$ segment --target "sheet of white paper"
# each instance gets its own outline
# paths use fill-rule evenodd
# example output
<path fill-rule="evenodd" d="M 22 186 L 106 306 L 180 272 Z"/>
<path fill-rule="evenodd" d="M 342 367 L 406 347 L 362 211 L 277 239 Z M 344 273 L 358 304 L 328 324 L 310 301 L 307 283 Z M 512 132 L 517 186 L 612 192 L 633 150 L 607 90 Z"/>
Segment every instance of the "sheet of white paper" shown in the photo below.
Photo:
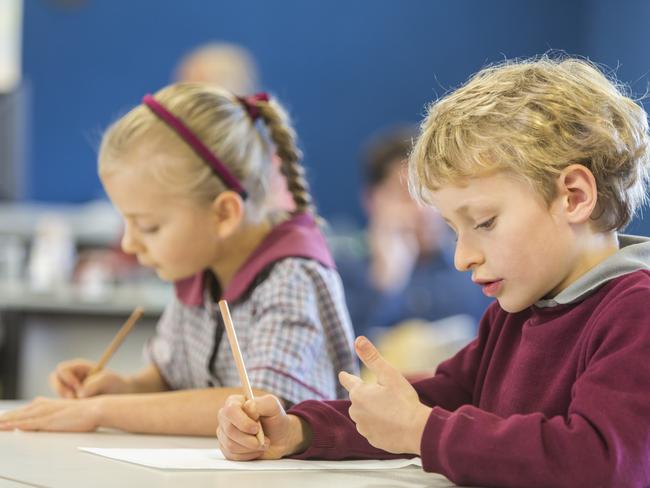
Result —
<path fill-rule="evenodd" d="M 396 469 L 412 465 L 421 466 L 421 458 L 389 460 L 366 460 L 332 461 L 303 460 L 285 459 L 269 461 L 263 460 L 259 461 L 241 462 L 226 460 L 219 449 L 133 449 L 78 447 L 82 451 L 118 460 L 160 469 L 179 469 L 190 470 L 194 469 L 215 470 L 338 470 Z"/>

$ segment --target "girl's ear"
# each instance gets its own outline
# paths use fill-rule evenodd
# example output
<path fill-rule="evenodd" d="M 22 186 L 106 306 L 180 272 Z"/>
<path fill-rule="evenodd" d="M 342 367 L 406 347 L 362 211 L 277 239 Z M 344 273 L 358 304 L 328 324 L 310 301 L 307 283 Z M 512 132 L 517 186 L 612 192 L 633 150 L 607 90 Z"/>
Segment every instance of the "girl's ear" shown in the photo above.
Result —
<path fill-rule="evenodd" d="M 219 194 L 213 201 L 211 205 L 216 230 L 219 237 L 223 239 L 232 235 L 240 225 L 244 217 L 244 203 L 240 195 L 233 191 L 228 190 Z"/>
<path fill-rule="evenodd" d="M 562 202 L 563 210 L 568 222 L 572 224 L 581 224 L 589 221 L 596 207 L 598 195 L 596 181 L 592 172 L 585 166 L 578 164 L 572 164 L 564 169 L 560 174 L 557 181 Z"/>

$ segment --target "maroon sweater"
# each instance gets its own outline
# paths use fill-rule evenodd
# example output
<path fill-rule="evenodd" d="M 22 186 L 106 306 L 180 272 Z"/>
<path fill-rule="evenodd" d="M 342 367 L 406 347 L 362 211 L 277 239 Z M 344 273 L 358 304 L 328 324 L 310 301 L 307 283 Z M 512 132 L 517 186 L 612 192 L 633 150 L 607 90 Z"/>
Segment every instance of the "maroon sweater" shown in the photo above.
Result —
<path fill-rule="evenodd" d="M 486 312 L 481 322 L 478 338 L 455 356 L 441 364 L 433 377 L 413 384 L 422 402 L 433 408 L 421 440 L 422 463 L 425 471 L 442 473 L 457 484 L 509 487 L 650 487 L 650 271 L 638 270 L 610 280 L 581 302 L 546 308 L 531 307 L 516 314 L 505 313 L 495 301 Z M 304 418 L 313 428 L 313 442 L 309 450 L 296 457 L 334 459 L 400 457 L 372 447 L 356 430 L 348 415 L 349 401 L 306 401 L 289 412 Z"/>

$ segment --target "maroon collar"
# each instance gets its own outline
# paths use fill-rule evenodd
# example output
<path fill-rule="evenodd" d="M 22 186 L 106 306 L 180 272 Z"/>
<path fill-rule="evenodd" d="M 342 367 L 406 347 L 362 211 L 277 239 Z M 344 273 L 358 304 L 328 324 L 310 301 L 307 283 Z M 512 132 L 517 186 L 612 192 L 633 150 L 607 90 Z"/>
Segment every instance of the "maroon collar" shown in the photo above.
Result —
<path fill-rule="evenodd" d="M 238 300 L 249 288 L 257 276 L 271 264 L 287 257 L 300 257 L 314 260 L 329 268 L 336 268 L 325 239 L 314 222 L 312 215 L 301 213 L 276 226 L 250 256 L 237 272 L 228 286 L 222 294 L 222 298 L 231 302 Z M 204 299 L 205 271 L 178 281 L 174 283 L 176 295 L 181 302 L 189 306 L 202 306 Z"/>

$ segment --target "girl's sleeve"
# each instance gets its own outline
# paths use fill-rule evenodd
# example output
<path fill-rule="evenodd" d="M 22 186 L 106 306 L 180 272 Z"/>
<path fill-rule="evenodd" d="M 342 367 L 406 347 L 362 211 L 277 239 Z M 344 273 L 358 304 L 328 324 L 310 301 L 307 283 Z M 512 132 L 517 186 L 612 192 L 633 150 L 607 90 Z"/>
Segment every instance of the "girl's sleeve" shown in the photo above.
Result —
<path fill-rule="evenodd" d="M 175 296 L 166 307 L 156 326 L 155 335 L 146 342 L 143 353 L 146 361 L 154 364 L 169 387 L 174 390 L 186 387 L 185 375 L 187 364 L 181 342 L 183 337 L 180 329 L 182 324 L 182 306 Z"/>
<path fill-rule="evenodd" d="M 327 304 L 323 297 L 327 290 L 319 289 L 327 286 L 311 275 L 302 260 L 288 259 L 277 264 L 271 274 L 255 292 L 252 298 L 255 304 L 254 324 L 251 328 L 252 332 L 245 345 L 248 375 L 252 386 L 272 393 L 293 404 L 309 399 L 332 399 L 337 397 L 337 377 L 339 366 L 338 356 L 342 347 L 351 350 L 351 337 L 341 336 L 341 321 L 346 320 L 334 306 Z"/>

